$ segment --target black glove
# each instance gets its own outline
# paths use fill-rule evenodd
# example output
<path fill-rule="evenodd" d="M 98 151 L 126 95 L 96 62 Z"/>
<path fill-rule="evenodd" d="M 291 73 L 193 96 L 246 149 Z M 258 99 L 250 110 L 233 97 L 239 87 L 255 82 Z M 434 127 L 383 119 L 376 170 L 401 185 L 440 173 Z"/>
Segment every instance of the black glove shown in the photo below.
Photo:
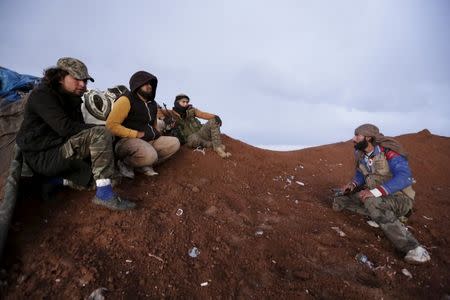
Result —
<path fill-rule="evenodd" d="M 222 124 L 221 118 L 219 116 L 215 115 L 214 119 L 219 126 L 223 125 Z"/>

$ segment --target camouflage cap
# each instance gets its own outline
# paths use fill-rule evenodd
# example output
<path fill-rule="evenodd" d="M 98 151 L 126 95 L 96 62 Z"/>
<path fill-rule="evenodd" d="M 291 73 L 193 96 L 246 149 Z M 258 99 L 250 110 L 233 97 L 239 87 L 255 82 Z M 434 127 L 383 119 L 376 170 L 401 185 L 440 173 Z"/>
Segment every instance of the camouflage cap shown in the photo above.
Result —
<path fill-rule="evenodd" d="M 66 71 L 75 78 L 81 80 L 89 79 L 94 83 L 94 79 L 89 75 L 86 65 L 84 63 L 77 59 L 68 57 L 62 57 L 64 58 L 60 58 L 57 62 L 57 67 L 58 67 Z"/>

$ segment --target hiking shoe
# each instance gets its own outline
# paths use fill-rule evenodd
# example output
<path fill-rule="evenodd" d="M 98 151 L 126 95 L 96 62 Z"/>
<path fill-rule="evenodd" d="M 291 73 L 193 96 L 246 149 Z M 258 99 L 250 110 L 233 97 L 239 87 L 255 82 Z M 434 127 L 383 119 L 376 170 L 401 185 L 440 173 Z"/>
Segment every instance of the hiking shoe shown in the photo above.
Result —
<path fill-rule="evenodd" d="M 219 145 L 221 146 L 214 147 L 214 151 L 222 158 L 227 158 L 231 156 L 231 153 L 225 151 L 225 146 L 223 145 Z"/>
<path fill-rule="evenodd" d="M 118 168 L 120 173 L 122 176 L 130 179 L 134 179 L 135 174 L 134 173 L 133 168 L 129 166 L 125 163 L 123 161 L 119 160 L 117 163 Z"/>
<path fill-rule="evenodd" d="M 413 264 L 421 264 L 427 262 L 431 260 L 431 258 L 428 252 L 425 248 L 421 246 L 417 246 L 417 247 L 407 252 L 406 256 L 404 258 L 406 262 Z"/>
<path fill-rule="evenodd" d="M 135 208 L 136 204 L 134 202 L 128 201 L 119 197 L 118 195 L 114 195 L 113 199 L 107 200 L 102 200 L 96 196 L 93 198 L 92 202 L 95 204 L 101 205 L 106 207 L 112 210 L 129 210 Z"/>
<path fill-rule="evenodd" d="M 159 174 L 160 173 L 155 172 L 153 168 L 150 166 L 145 166 L 143 167 L 137 168 L 136 170 L 141 173 L 147 176 L 155 176 Z"/>

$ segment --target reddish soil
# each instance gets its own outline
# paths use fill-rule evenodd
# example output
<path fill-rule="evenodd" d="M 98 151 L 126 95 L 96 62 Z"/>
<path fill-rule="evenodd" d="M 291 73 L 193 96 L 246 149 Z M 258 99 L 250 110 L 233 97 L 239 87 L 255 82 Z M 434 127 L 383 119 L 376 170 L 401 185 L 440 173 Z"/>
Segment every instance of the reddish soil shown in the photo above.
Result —
<path fill-rule="evenodd" d="M 139 208 L 129 212 L 112 212 L 90 203 L 93 192 L 64 190 L 58 194 L 58 200 L 42 202 L 33 186 L 24 182 L 6 247 L 1 275 L 3 297 L 9 299 L 83 299 L 100 286 L 108 288 L 106 299 L 177 298 L 229 298 L 414 299 L 419 298 L 438 299 L 450 296 L 450 202 L 450 138 L 433 135 L 425 130 L 419 133 L 401 136 L 399 140 L 410 151 L 410 164 L 417 182 L 414 186 L 417 194 L 414 212 L 407 224 L 417 239 L 426 246 L 432 256 L 431 263 L 419 266 L 407 265 L 379 229 L 369 227 L 362 216 L 346 212 L 336 213 L 330 207 L 330 188 L 342 185 L 352 177 L 352 144 L 347 142 L 288 152 L 278 152 L 259 149 L 225 136 L 224 140 L 233 157 L 225 161 L 209 150 L 204 154 L 184 148 L 169 161 L 157 168 L 161 175 L 151 179 L 139 174 L 134 181 L 125 180 L 119 187 L 119 193 L 137 201 Z M 354 258 L 359 253 L 365 253 L 377 268 L 371 269 Z M 188 257 L 188 250 L 194 246 L 198 247 L 200 254 L 197 258 Z M 412 280 L 401 273 L 405 267 L 412 273 Z M 347 236 L 341 237 L 331 227 L 339 227 Z M 178 208 L 184 209 L 181 217 L 176 214 Z M 294 176 L 291 185 L 286 181 Z"/>

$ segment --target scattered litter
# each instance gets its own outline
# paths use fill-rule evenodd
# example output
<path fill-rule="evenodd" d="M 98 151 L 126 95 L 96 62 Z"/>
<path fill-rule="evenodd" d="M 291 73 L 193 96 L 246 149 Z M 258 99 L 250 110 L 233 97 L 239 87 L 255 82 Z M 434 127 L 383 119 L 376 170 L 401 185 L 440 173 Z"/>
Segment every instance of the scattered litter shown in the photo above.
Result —
<path fill-rule="evenodd" d="M 274 260 L 272 260 L 272 263 L 276 264 L 277 262 Z"/>
<path fill-rule="evenodd" d="M 194 247 L 190 249 L 188 253 L 189 256 L 193 258 L 196 258 L 200 253 L 199 249 L 196 247 Z"/>
<path fill-rule="evenodd" d="M 300 202 L 297 200 L 294 201 L 296 205 L 297 204 Z"/>
<path fill-rule="evenodd" d="M 183 210 L 182 209 L 178 209 L 176 212 L 177 217 L 178 216 L 181 216 L 183 214 Z"/>
<path fill-rule="evenodd" d="M 293 183 L 292 182 L 290 178 L 286 178 L 286 182 L 289 184 Z"/>
<path fill-rule="evenodd" d="M 128 259 L 125 261 L 128 263 L 132 263 L 132 260 Z"/>
<path fill-rule="evenodd" d="M 152 257 L 164 263 L 164 261 L 161 257 L 154 255 L 150 253 L 149 252 L 148 256 Z"/>
<path fill-rule="evenodd" d="M 403 274 L 411 279 L 412 279 L 413 276 L 412 275 L 409 270 L 408 270 L 405 268 L 400 271 L 403 273 Z"/>
<path fill-rule="evenodd" d="M 338 227 L 331 227 L 331 229 L 332 229 L 338 233 L 340 235 L 338 236 L 344 237 L 347 235 Z"/>
<path fill-rule="evenodd" d="M 432 217 L 428 217 L 424 215 L 423 214 L 423 218 L 425 218 L 427 220 L 433 220 L 433 218 Z"/>
<path fill-rule="evenodd" d="M 204 282 L 199 285 L 203 287 L 208 286 L 209 283 L 208 282 Z"/>
<path fill-rule="evenodd" d="M 126 271 L 125 274 L 127 275 L 131 272 L 128 271 Z"/>
<path fill-rule="evenodd" d="M 302 186 L 306 185 L 304 183 L 299 181 L 295 181 L 296 183 Z"/>
<path fill-rule="evenodd" d="M 195 152 L 201 152 L 204 156 L 205 154 L 205 148 L 204 148 L 200 146 L 193 150 Z"/>
<path fill-rule="evenodd" d="M 300 167 L 300 169 L 304 169 L 304 166 L 303 165 L 299 165 L 295 167 L 294 170 L 297 171 Z"/>
<path fill-rule="evenodd" d="M 103 293 L 108 291 L 108 289 L 103 287 L 100 287 L 92 292 L 88 298 L 88 300 L 103 300 L 105 299 L 105 295 L 104 297 Z"/>
<path fill-rule="evenodd" d="M 57 278 L 59 279 L 55 279 L 55 282 L 59 283 L 61 280 L 62 279 Z"/>
<path fill-rule="evenodd" d="M 370 261 L 367 256 L 362 253 L 358 253 L 355 257 L 355 259 L 361 263 L 366 265 L 367 266 L 371 269 L 373 269 L 374 265 L 373 262 Z"/>
<path fill-rule="evenodd" d="M 264 232 L 262 231 L 264 230 L 258 230 L 255 232 L 255 236 L 262 236 Z"/>
<path fill-rule="evenodd" d="M 379 224 L 374 221 L 370 220 L 368 220 L 367 223 L 368 225 L 375 228 L 379 228 L 380 227 Z"/>

